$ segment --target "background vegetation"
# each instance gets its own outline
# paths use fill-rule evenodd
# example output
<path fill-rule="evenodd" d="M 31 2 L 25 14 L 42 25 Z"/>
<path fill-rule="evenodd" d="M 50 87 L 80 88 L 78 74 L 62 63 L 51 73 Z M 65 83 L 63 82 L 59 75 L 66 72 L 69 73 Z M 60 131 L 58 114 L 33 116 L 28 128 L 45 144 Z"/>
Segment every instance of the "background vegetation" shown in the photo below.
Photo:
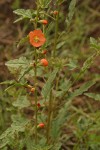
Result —
<path fill-rule="evenodd" d="M 61 38 L 57 46 L 58 52 L 58 58 L 62 58 L 62 62 L 66 58 L 68 63 L 60 75 L 61 81 L 66 74 L 66 78 L 70 78 L 71 75 L 71 81 L 75 80 L 80 69 L 79 68 L 83 66 L 84 61 L 86 61 L 94 52 L 94 46 L 100 48 L 100 1 L 98 0 L 93 1 L 89 0 L 78 0 L 76 7 L 74 11 L 74 15 L 70 25 L 67 32 L 67 26 L 63 23 L 66 19 L 68 13 L 69 7 L 71 0 L 65 0 L 61 9 L 62 13 L 60 14 L 60 18 L 59 29 L 61 34 L 62 32 Z M 85 92 L 80 96 L 75 97 L 71 105 L 68 109 L 67 119 L 62 128 L 62 132 L 60 140 L 62 144 L 61 150 L 73 150 L 71 149 L 80 150 L 100 150 L 100 64 L 100 56 L 96 56 L 92 63 L 90 63 L 91 67 L 88 68 L 84 75 L 83 74 L 77 83 L 75 82 L 70 92 L 75 90 L 88 81 L 96 83 L 90 88 L 86 92 L 82 89 Z M 13 23 L 16 17 L 13 13 L 13 10 L 20 8 L 31 9 L 35 9 L 35 1 L 28 0 L 22 1 L 24 0 L 1 0 L 0 3 L 0 82 L 7 80 L 14 79 L 14 76 L 11 75 L 5 64 L 7 61 L 15 58 L 19 58 L 20 56 L 24 56 L 28 57 L 29 50 L 30 46 L 27 43 L 18 47 L 17 44 L 19 40 L 23 37 L 27 35 L 32 28 L 31 25 L 29 30 L 29 24 L 28 20 L 24 20 L 23 22 L 19 22 L 15 24 Z M 14 90 L 9 90 L 5 91 L 6 88 L 8 88 L 8 85 L 0 85 L 0 135 L 8 128 L 12 122 L 11 115 L 12 114 L 18 113 L 16 109 L 11 105 L 13 98 L 10 98 L 13 96 Z M 54 33 L 53 29 L 55 24 L 52 24 L 49 29 L 50 31 L 49 39 L 51 45 L 53 42 L 53 37 Z M 25 113 L 29 118 L 33 115 L 33 111 L 29 109 L 24 109 Z M 59 107 L 62 107 L 63 101 L 58 104 L 57 112 Z M 40 89 L 44 82 L 41 80 Z M 31 83 L 33 82 L 31 78 L 28 82 Z M 55 9 L 54 5 L 51 6 Z M 3 150 L 7 150 L 2 148 L 1 148 Z M 49 52 L 48 55 L 49 58 Z"/>

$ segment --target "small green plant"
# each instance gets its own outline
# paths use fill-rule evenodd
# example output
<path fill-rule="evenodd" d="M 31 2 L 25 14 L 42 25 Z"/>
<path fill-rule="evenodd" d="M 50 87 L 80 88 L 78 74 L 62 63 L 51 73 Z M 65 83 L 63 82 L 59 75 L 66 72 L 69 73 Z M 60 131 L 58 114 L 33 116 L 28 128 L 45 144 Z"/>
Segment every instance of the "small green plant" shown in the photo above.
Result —
<path fill-rule="evenodd" d="M 17 45 L 19 47 L 27 42 L 30 49 L 28 54 L 16 59 L 8 61 L 6 65 L 13 76 L 13 80 L 3 82 L 0 84 L 5 84 L 10 85 L 4 90 L 10 95 L 11 101 L 11 105 L 13 106 L 12 113 L 11 117 L 12 123 L 6 131 L 4 131 L 0 137 L 0 148 L 3 150 L 9 149 L 14 150 L 60 150 L 62 145 L 62 141 L 61 137 L 62 131 L 61 129 L 69 117 L 69 108 L 72 107 L 72 103 L 75 98 L 76 97 L 84 94 L 89 97 L 95 97 L 96 101 L 100 98 L 99 94 L 95 95 L 90 93 L 87 93 L 88 89 L 96 83 L 96 81 L 88 81 L 73 91 L 73 87 L 80 79 L 91 66 L 94 60 L 100 53 L 100 44 L 95 39 L 91 38 L 90 41 L 91 46 L 94 50 L 92 55 L 86 60 L 81 68 L 78 67 L 77 62 L 71 59 L 59 57 L 59 50 L 67 43 L 61 38 L 69 32 L 65 32 L 60 33 L 60 24 L 62 12 L 61 11 L 61 6 L 64 1 L 58 0 L 54 1 L 53 3 L 55 7 L 52 9 L 51 5 L 51 0 L 37 0 L 36 2 L 37 6 L 36 10 L 32 10 L 18 9 L 13 12 L 20 17 L 14 22 L 16 23 L 19 21 L 26 19 L 28 20 L 32 29 L 25 37 L 21 39 Z M 76 0 L 72 0 L 69 7 L 69 12 L 65 23 L 68 30 L 75 10 Z M 80 128 L 76 136 L 79 139 L 77 143 L 74 147 L 74 149 L 80 148 L 79 143 L 81 146 L 80 137 L 83 141 L 85 133 L 88 129 L 84 124 L 85 131 L 81 133 Z M 73 71 L 71 70 L 78 69 L 79 71 L 78 75 L 74 78 L 66 78 L 66 72 Z M 60 75 L 64 71 L 63 77 Z M 91 140 L 95 137 L 91 137 L 90 136 Z M 27 114 L 31 112 L 30 116 Z M 66 68 L 66 71 L 63 69 Z"/>

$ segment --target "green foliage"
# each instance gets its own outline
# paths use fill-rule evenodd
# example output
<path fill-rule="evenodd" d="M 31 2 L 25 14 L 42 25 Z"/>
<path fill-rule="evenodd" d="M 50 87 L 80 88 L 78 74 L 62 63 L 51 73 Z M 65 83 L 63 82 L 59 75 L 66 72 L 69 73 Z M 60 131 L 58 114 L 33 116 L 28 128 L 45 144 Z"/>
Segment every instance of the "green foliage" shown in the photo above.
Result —
<path fill-rule="evenodd" d="M 21 17 L 14 21 L 14 23 L 15 23 L 21 20 L 28 18 L 28 19 L 32 19 L 32 14 L 30 10 L 28 8 L 27 10 L 23 9 L 18 9 L 12 12 L 16 14 Z"/>
<path fill-rule="evenodd" d="M 48 8 L 48 7 L 52 0 L 39 0 L 39 1 L 41 8 Z"/>
<path fill-rule="evenodd" d="M 8 128 L 0 137 L 0 148 L 2 148 L 6 146 L 6 145 L 13 146 L 13 148 L 15 148 L 15 144 L 16 146 L 15 142 L 16 140 L 16 143 L 18 142 L 16 138 L 18 138 L 19 134 L 18 136 L 19 132 L 24 132 L 26 127 L 29 123 L 29 120 L 26 118 L 22 117 L 19 115 L 12 115 L 12 119 L 13 123 L 12 122 L 11 127 Z"/>
<path fill-rule="evenodd" d="M 64 83 L 63 81 L 59 87 L 60 90 L 58 91 L 56 91 L 56 97 L 62 97 L 64 94 L 64 92 L 65 94 L 67 90 L 68 92 L 68 90 L 71 86 L 71 81 L 67 80 L 64 80 Z"/>
<path fill-rule="evenodd" d="M 69 95 L 68 99 L 71 100 L 80 95 L 87 91 L 89 88 L 95 84 L 95 82 L 88 81 L 88 82 L 83 84 L 80 88 L 76 90 L 72 93 Z"/>
<path fill-rule="evenodd" d="M 100 46 L 99 39 L 97 40 L 91 37 L 90 40 L 90 45 L 93 50 L 89 55 L 89 49 L 84 49 L 87 50 L 83 52 L 83 48 L 87 46 L 86 40 L 86 36 L 91 33 L 88 25 L 85 25 L 85 21 L 86 15 L 85 15 L 79 11 L 77 11 L 75 18 L 73 18 L 77 1 L 78 0 L 71 0 L 70 5 L 68 1 L 69 8 L 67 18 L 65 21 L 65 16 L 60 11 L 58 15 L 53 14 L 54 10 L 63 10 L 61 4 L 67 0 L 57 0 L 53 2 L 52 0 L 36 0 L 37 6 L 37 10 L 22 9 L 18 9 L 13 12 L 19 17 L 15 22 L 25 19 L 29 19 L 31 25 L 28 31 L 32 28 L 32 31 L 36 29 L 41 29 L 45 35 L 46 39 L 46 44 L 38 48 L 34 47 L 34 51 L 30 50 L 31 47 L 27 45 L 25 56 L 27 57 L 21 57 L 17 59 L 11 60 L 6 63 L 6 65 L 11 73 L 12 73 L 15 80 L 7 81 L 0 83 L 4 88 L 6 84 L 7 89 L 5 89 L 7 96 L 0 93 L 0 115 L 2 126 L 7 121 L 2 121 L 2 114 L 7 108 L 7 115 L 8 119 L 7 124 L 8 129 L 1 134 L 0 139 L 0 149 L 5 150 L 9 149 L 16 150 L 20 150 L 24 149 L 31 150 L 58 150 L 62 149 L 63 138 L 65 137 L 66 141 L 66 145 L 69 138 L 69 150 L 70 144 L 72 142 L 71 148 L 76 150 L 85 149 L 99 149 L 100 145 L 99 143 L 100 137 L 96 132 L 100 133 L 99 132 L 100 126 L 100 119 L 96 120 L 95 118 L 100 115 L 99 111 L 93 112 L 93 107 L 87 102 L 85 109 L 78 105 L 73 107 L 73 101 L 79 99 L 83 100 L 77 96 L 84 95 L 97 101 L 100 101 L 100 94 L 90 93 L 92 92 L 86 93 L 96 83 L 94 78 L 89 80 L 84 74 L 85 71 L 89 70 L 95 59 L 99 54 Z M 29 43 L 29 34 L 27 36 L 21 39 L 17 45 L 18 48 L 27 42 Z M 49 61 L 49 65 L 45 67 L 40 64 L 40 59 L 50 57 Z M 44 26 L 38 21 L 42 19 L 48 20 L 48 25 Z M 63 126 L 67 131 L 69 127 L 72 133 L 70 135 L 62 132 Z M 44 123 L 46 127 L 42 128 L 38 128 L 38 123 Z M 46 56 L 42 53 L 45 48 L 48 52 Z M 15 7 L 19 6 L 19 2 L 15 1 L 14 6 Z M 11 122 L 9 121 L 9 117 L 8 111 L 11 115 Z M 83 67 L 79 69 L 79 66 L 82 62 L 83 64 Z M 54 57 L 53 50 L 55 50 L 56 54 Z M 31 92 L 32 88 L 35 88 L 35 91 Z M 66 25 L 71 28 L 67 30 Z M 85 62 L 83 63 L 84 58 L 87 58 Z M 71 21 L 73 19 L 73 23 L 71 26 Z M 80 70 L 79 74 L 76 69 Z M 42 99 L 43 97 L 43 101 L 39 101 Z M 40 102 L 41 106 L 38 106 Z M 37 143 L 36 140 L 36 135 L 37 137 Z M 82 84 L 85 80 L 86 82 Z M 73 138 L 75 141 L 73 142 Z"/>
<path fill-rule="evenodd" d="M 17 47 L 18 48 L 26 42 L 27 42 L 29 37 L 27 36 L 23 38 L 18 42 Z"/>
<path fill-rule="evenodd" d="M 34 144 L 34 150 L 51 150 L 52 146 L 45 146 L 43 147 L 39 146 L 35 146 Z"/>
<path fill-rule="evenodd" d="M 30 68 L 30 63 L 25 57 L 21 57 L 18 59 L 11 60 L 6 63 L 6 65 L 11 73 L 17 75 L 17 76 L 19 80 L 33 68 L 31 66 Z"/>
<path fill-rule="evenodd" d="M 75 60 L 69 60 L 69 63 L 67 65 L 69 70 L 73 70 L 77 68 L 77 61 Z"/>
<path fill-rule="evenodd" d="M 13 104 L 13 106 L 18 107 L 20 109 L 27 107 L 31 106 L 30 105 L 30 103 L 28 99 L 27 100 L 27 96 L 21 96 L 19 95 L 17 99 Z"/>
<path fill-rule="evenodd" d="M 95 39 L 91 37 L 90 40 L 90 44 L 91 48 L 92 48 L 96 50 L 100 53 L 100 39 L 98 39 L 98 41 Z"/>
<path fill-rule="evenodd" d="M 84 95 L 88 96 L 88 97 L 93 99 L 97 101 L 100 101 L 100 94 L 92 93 L 85 93 Z"/>
<path fill-rule="evenodd" d="M 67 17 L 66 21 L 68 28 L 70 24 L 73 17 L 75 11 L 75 7 L 77 2 L 77 0 L 72 0 L 70 3 L 68 16 Z"/>
<path fill-rule="evenodd" d="M 69 114 L 67 110 L 68 110 L 68 106 L 69 108 L 71 104 L 73 99 L 78 96 L 83 94 L 85 92 L 92 86 L 96 83 L 94 82 L 88 81 L 90 82 L 88 82 L 84 84 L 78 89 L 74 91 L 74 92 L 69 95 L 68 94 L 67 101 L 64 105 L 59 112 L 59 113 L 56 119 L 53 121 L 52 126 L 51 135 L 54 140 L 55 140 L 59 137 L 61 133 L 60 130 L 62 126 L 67 119 L 68 114 Z"/>
<path fill-rule="evenodd" d="M 56 75 L 59 69 L 57 67 L 50 75 L 47 81 L 43 87 L 42 92 L 41 92 L 44 98 L 46 99 L 48 95 L 49 95 L 51 90 L 52 90 L 52 86 L 53 82 L 56 77 Z"/>

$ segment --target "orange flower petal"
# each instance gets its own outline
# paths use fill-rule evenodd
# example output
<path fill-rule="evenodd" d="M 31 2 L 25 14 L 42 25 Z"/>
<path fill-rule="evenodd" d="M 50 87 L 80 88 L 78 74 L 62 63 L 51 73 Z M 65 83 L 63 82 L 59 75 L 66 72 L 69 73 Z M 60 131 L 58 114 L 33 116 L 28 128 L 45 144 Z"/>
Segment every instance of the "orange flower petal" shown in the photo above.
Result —
<path fill-rule="evenodd" d="M 33 30 L 35 31 L 31 31 L 29 34 L 29 40 L 31 45 L 35 47 L 39 47 L 43 45 L 46 41 L 46 39 L 44 35 L 41 30 Z M 36 36 L 39 40 L 36 42 L 35 40 Z"/>

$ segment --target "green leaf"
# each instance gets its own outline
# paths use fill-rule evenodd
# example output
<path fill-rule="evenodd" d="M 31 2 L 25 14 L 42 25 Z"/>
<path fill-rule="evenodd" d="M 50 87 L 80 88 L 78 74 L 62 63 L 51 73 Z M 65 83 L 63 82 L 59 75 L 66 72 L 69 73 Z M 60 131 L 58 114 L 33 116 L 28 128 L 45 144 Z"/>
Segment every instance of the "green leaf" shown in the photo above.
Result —
<path fill-rule="evenodd" d="M 9 128 L 4 132 L 0 135 L 0 140 L 5 138 L 10 134 L 12 134 L 12 130 L 11 127 Z"/>
<path fill-rule="evenodd" d="M 69 112 L 67 111 L 72 102 L 72 101 L 75 97 L 80 95 L 85 92 L 92 86 L 96 83 L 94 82 L 88 81 L 90 82 L 88 82 L 84 84 L 78 89 L 76 90 L 71 94 L 67 97 L 67 101 L 64 105 L 60 110 L 56 118 L 55 117 L 55 121 L 54 119 L 52 123 L 51 135 L 54 140 L 58 138 L 60 136 L 60 132 L 61 130 L 60 129 L 63 124 L 67 119 L 69 114 Z"/>
<path fill-rule="evenodd" d="M 23 77 L 24 75 L 28 73 L 28 71 L 31 71 L 29 70 L 33 68 L 31 66 L 30 68 L 30 63 L 25 57 L 21 57 L 18 59 L 11 60 L 6 63 L 6 65 L 11 73 L 17 75 L 15 76 L 19 77 L 19 79 Z"/>
<path fill-rule="evenodd" d="M 69 95 L 68 99 L 70 99 L 70 100 L 78 96 L 83 94 L 85 92 L 92 86 L 96 83 L 95 82 L 89 81 L 87 83 L 83 84 L 80 88 L 76 90 L 71 94 Z"/>
<path fill-rule="evenodd" d="M 6 80 L 8 81 L 1 82 L 0 85 L 7 85 L 5 84 L 11 85 L 15 83 L 15 81 L 13 80 Z"/>
<path fill-rule="evenodd" d="M 52 84 L 54 80 L 59 69 L 57 67 L 50 75 L 42 90 L 42 94 L 46 100 L 47 97 L 50 93 L 52 86 Z"/>
<path fill-rule="evenodd" d="M 69 69 L 69 70 L 73 70 L 73 69 L 77 68 L 77 61 L 75 60 L 70 60 L 68 64 L 67 65 Z"/>
<path fill-rule="evenodd" d="M 15 68 L 26 67 L 29 63 L 25 57 L 21 57 L 18 59 L 11 60 L 6 63 L 6 65 L 10 71 L 10 68 Z"/>
<path fill-rule="evenodd" d="M 16 23 L 24 19 L 25 18 L 21 17 L 17 19 L 13 22 Z"/>
<path fill-rule="evenodd" d="M 68 28 L 70 24 L 73 17 L 75 11 L 75 7 L 77 2 L 77 0 L 72 0 L 69 7 L 69 11 L 66 21 Z"/>
<path fill-rule="evenodd" d="M 52 145 L 46 146 L 42 146 L 44 147 L 37 145 L 38 146 L 34 145 L 34 150 L 50 150 L 54 147 Z M 30 148 L 29 150 L 31 150 Z"/>
<path fill-rule="evenodd" d="M 100 53 L 100 40 L 98 38 L 98 41 L 95 39 L 91 37 L 90 38 L 90 44 L 91 48 L 92 48 L 96 50 Z"/>
<path fill-rule="evenodd" d="M 12 12 L 18 15 L 23 17 L 24 18 L 30 18 L 31 20 L 32 16 L 31 10 L 27 9 L 28 10 L 22 9 L 18 9 Z"/>
<path fill-rule="evenodd" d="M 26 18 L 31 19 L 32 19 L 32 15 L 31 10 L 27 9 L 28 10 L 22 9 L 18 9 L 12 12 L 20 16 L 21 17 L 14 21 L 14 23 L 15 23 L 22 20 Z"/>
<path fill-rule="evenodd" d="M 88 97 L 98 101 L 100 101 L 100 94 L 92 93 L 85 93 L 84 95 L 88 96 Z"/>
<path fill-rule="evenodd" d="M 20 132 L 24 132 L 25 129 L 27 124 L 29 123 L 29 120 L 27 118 L 23 117 L 22 117 L 19 115 L 12 115 L 12 119 L 13 123 L 11 124 L 11 128 L 15 131 L 13 132 L 17 131 Z"/>
<path fill-rule="evenodd" d="M 39 1 L 41 8 L 48 8 L 48 7 L 52 0 L 39 0 Z"/>
<path fill-rule="evenodd" d="M 62 91 L 56 91 L 56 97 L 61 97 L 71 86 L 71 82 L 68 80 L 64 80 L 63 84 L 62 82 L 61 85 L 60 84 L 59 89 Z"/>
<path fill-rule="evenodd" d="M 29 37 L 27 36 L 23 38 L 18 42 L 17 47 L 17 48 L 22 45 L 26 42 L 27 42 Z"/>
<path fill-rule="evenodd" d="M 9 142 L 9 140 L 7 139 L 3 139 L 0 143 L 0 149 L 2 150 L 6 150 L 8 149 L 4 146 L 7 146 Z"/>
<path fill-rule="evenodd" d="M 31 106 L 30 105 L 30 103 L 28 99 L 27 101 L 27 96 L 19 96 L 15 102 L 14 101 L 13 106 L 18 107 L 20 109 L 27 107 Z"/>
<path fill-rule="evenodd" d="M 62 47 L 66 42 L 64 41 L 60 42 L 59 42 L 56 47 L 58 49 Z"/>

